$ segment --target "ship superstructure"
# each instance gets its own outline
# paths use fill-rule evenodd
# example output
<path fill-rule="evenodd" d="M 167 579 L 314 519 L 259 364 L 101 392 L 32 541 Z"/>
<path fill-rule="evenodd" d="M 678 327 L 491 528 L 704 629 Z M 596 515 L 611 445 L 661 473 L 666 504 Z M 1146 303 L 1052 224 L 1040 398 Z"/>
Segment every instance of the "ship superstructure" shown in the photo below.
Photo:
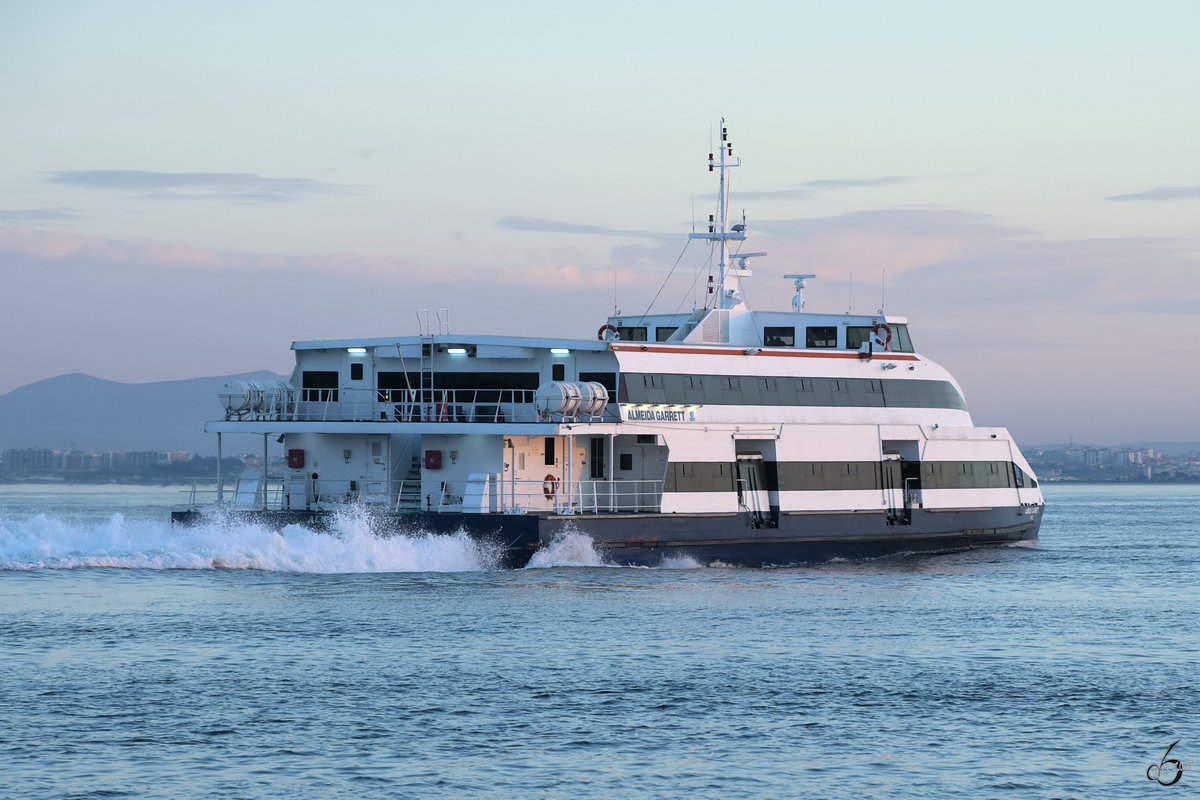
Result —
<path fill-rule="evenodd" d="M 217 506 L 261 519 L 318 524 L 348 508 L 366 508 L 383 527 L 398 531 L 465 531 L 503 544 L 513 565 L 565 532 L 585 533 L 616 563 L 653 563 L 682 554 L 704 562 L 770 564 L 1036 540 L 1044 504 L 1032 471 L 1006 429 L 975 427 L 959 386 L 946 370 L 915 351 L 906 318 L 884 314 L 820 314 L 804 310 L 803 289 L 811 274 L 785 274 L 795 290 L 791 311 L 758 311 L 747 308 L 740 283 L 752 274 L 747 261 L 767 254 L 730 252 L 746 235 L 745 222 L 728 225 L 729 172 L 736 164 L 723 122 L 719 147 L 708 159 L 720 182 L 717 212 L 694 238 L 711 241 L 716 264 L 704 306 L 682 314 L 611 315 L 591 340 L 453 334 L 424 320 L 418 336 L 294 342 L 296 365 L 289 383 L 232 382 L 222 396 L 225 418 L 205 424 L 210 433 L 255 433 L 284 443 L 288 464 L 283 476 L 243 475 L 235 487 L 218 487 Z M 202 514 L 199 502 L 174 517 L 186 523 Z"/>

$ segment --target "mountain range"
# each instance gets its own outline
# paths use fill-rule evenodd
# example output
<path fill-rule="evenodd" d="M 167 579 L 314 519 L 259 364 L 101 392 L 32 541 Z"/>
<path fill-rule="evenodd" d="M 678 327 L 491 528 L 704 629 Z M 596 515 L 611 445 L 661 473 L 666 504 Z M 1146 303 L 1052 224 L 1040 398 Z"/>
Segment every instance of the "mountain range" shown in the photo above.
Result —
<path fill-rule="evenodd" d="M 216 456 L 216 435 L 203 433 L 204 421 L 223 418 L 223 410 L 217 395 L 226 382 L 235 379 L 265 379 L 285 377 L 266 371 L 139 384 L 120 383 L 77 373 L 37 381 L 0 396 L 0 452 L 12 448 L 47 448 L 57 450 L 107 451 L 112 450 L 147 451 L 185 451 L 203 456 Z M 257 452 L 253 437 L 226 438 L 224 453 Z"/>

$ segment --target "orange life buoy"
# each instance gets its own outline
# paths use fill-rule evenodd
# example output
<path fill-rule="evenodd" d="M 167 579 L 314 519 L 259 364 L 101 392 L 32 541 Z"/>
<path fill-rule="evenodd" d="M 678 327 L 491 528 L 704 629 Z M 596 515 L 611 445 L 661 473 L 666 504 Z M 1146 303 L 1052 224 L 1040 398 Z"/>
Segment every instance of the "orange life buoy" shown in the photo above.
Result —
<path fill-rule="evenodd" d="M 558 480 L 553 474 L 547 474 L 544 479 L 543 488 L 544 495 L 548 499 L 552 499 L 555 497 Z"/>
<path fill-rule="evenodd" d="M 619 335 L 616 327 L 607 323 L 598 329 L 598 339 L 602 341 L 610 341 L 619 338 Z"/>
<path fill-rule="evenodd" d="M 892 338 L 891 328 L 885 323 L 878 323 L 873 329 L 873 343 L 881 349 L 885 351 L 889 349 L 890 342 Z"/>

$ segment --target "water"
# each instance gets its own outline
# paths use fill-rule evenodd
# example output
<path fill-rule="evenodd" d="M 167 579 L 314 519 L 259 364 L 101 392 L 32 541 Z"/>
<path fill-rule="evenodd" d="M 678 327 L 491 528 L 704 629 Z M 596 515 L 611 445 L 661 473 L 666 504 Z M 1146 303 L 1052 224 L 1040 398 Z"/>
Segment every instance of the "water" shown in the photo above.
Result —
<path fill-rule="evenodd" d="M 884 796 L 912 798 L 1195 796 L 1200 775 L 1189 771 L 1170 789 L 1147 781 L 1146 770 L 1178 738 L 1171 757 L 1200 763 L 1200 596 L 1200 487 L 1048 486 L 1048 513 L 1038 545 L 772 569 L 700 568 L 684 559 L 653 570 L 606 566 L 584 541 L 566 541 L 522 571 L 498 570 L 492 554 L 461 537 L 410 536 L 378 541 L 351 516 L 333 537 L 290 528 L 284 536 L 252 527 L 173 528 L 164 521 L 174 489 L 0 486 L 0 798 L 563 798 Z"/>

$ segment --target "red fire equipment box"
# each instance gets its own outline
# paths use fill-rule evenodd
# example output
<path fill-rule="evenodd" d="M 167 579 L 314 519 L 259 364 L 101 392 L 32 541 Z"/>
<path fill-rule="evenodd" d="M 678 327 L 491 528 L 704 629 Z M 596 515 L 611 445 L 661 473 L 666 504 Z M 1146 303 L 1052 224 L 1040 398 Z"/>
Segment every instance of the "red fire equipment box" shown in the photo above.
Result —
<path fill-rule="evenodd" d="M 426 469 L 435 470 L 441 469 L 442 463 L 442 454 L 440 450 L 429 450 L 425 452 L 425 460 L 424 465 Z"/>

